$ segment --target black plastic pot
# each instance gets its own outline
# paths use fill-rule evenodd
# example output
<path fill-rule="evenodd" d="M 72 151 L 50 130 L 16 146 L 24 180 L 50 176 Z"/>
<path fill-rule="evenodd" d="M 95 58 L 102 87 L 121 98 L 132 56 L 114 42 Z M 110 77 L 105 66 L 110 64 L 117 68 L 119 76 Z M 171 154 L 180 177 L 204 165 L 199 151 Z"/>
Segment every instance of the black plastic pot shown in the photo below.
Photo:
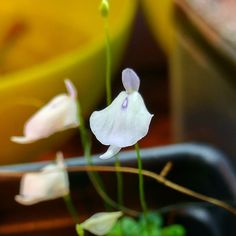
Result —
<path fill-rule="evenodd" d="M 165 164 L 171 160 L 173 164 L 173 168 L 169 174 L 168 179 L 203 194 L 220 199 L 234 204 L 236 201 L 236 178 L 235 173 L 227 159 L 223 154 L 214 149 L 207 146 L 194 144 L 183 144 L 142 150 L 143 168 L 159 173 Z M 186 228 L 188 236 L 236 236 L 236 216 L 220 208 L 207 203 L 199 202 L 195 199 L 170 189 L 150 179 L 145 179 L 146 196 L 149 208 L 154 209 L 160 209 L 167 221 L 183 224 Z M 67 212 L 62 199 L 45 202 L 29 207 L 19 205 L 14 200 L 14 196 L 19 192 L 19 179 L 13 178 L 9 178 L 2 173 L 0 179 L 1 184 L 0 193 L 1 198 L 0 207 L 0 235 L 35 235 L 75 235 L 74 227 Z M 72 196 L 82 220 L 83 219 L 98 211 L 104 210 L 103 203 L 94 190 L 86 173 L 73 173 L 70 174 Z M 129 174 L 123 174 L 124 181 L 125 205 L 131 208 L 139 209 L 138 189 L 138 180 L 137 176 Z M 31 171 L 38 170 L 47 163 L 40 163 L 0 167 L 1 173 L 7 169 L 21 171 Z M 115 199 L 116 195 L 116 181 L 115 174 L 110 173 L 101 174 L 106 184 L 109 194 Z M 136 157 L 135 152 L 121 152 L 120 157 L 123 166 L 136 166 Z M 85 165 L 85 160 L 82 158 L 75 158 L 66 160 L 67 166 Z M 113 164 L 113 159 L 103 161 L 94 156 L 94 162 L 98 165 L 109 165 Z"/>

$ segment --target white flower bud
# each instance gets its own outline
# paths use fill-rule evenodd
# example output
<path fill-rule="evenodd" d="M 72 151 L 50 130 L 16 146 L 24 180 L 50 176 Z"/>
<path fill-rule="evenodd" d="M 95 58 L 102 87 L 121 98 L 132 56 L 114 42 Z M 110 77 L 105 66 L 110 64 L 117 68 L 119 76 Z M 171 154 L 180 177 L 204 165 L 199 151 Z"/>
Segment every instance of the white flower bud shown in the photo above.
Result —
<path fill-rule="evenodd" d="M 69 95 L 65 94 L 58 95 L 54 98 L 31 117 L 26 123 L 24 127 L 24 137 L 17 137 L 15 136 L 11 137 L 11 141 L 23 144 L 27 143 L 31 143 L 43 138 L 46 138 L 57 132 L 76 127 L 79 125 L 76 96 L 77 94 L 76 90 L 73 85 L 68 79 L 65 82 Z"/>

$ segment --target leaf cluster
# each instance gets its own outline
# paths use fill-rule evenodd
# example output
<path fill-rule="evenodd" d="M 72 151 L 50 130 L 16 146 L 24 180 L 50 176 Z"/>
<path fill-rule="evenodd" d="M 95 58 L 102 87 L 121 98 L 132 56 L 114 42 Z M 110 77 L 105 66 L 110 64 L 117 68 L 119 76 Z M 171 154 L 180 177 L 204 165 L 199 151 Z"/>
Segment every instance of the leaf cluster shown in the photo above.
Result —
<path fill-rule="evenodd" d="M 138 235 L 147 236 L 185 236 L 186 234 L 185 229 L 182 225 L 176 224 L 165 226 L 164 225 L 163 219 L 161 215 L 155 212 L 150 212 L 145 215 L 141 215 L 138 219 L 134 219 L 130 217 L 126 216 L 119 220 L 107 236 L 140 236 Z"/>

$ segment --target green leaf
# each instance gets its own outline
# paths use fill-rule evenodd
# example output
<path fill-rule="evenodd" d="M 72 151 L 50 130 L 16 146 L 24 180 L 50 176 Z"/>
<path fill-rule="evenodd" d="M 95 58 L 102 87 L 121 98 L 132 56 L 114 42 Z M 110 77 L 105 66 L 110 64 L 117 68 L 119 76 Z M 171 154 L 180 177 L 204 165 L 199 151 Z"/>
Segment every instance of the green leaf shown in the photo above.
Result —
<path fill-rule="evenodd" d="M 146 228 L 142 228 L 140 232 L 135 236 L 139 235 L 146 236 L 161 236 L 161 229 L 156 227 L 157 228 L 151 227 L 153 228 L 148 228 L 144 227 Z"/>
<path fill-rule="evenodd" d="M 139 224 L 143 226 L 146 225 L 146 221 L 147 219 L 147 223 L 149 227 L 161 228 L 160 227 L 162 226 L 163 222 L 161 215 L 156 212 L 148 212 L 146 215 L 146 217 L 142 214 L 139 220 Z"/>
<path fill-rule="evenodd" d="M 144 214 L 140 216 L 139 221 L 138 221 L 141 233 L 139 233 L 143 236 L 161 236 L 161 228 L 163 221 L 161 215 L 156 212 L 148 212 L 145 216 Z"/>
<path fill-rule="evenodd" d="M 168 226 L 162 229 L 161 236 L 185 236 L 186 234 L 185 228 L 181 225 L 175 224 Z"/>
<path fill-rule="evenodd" d="M 183 226 L 176 224 L 165 227 L 162 227 L 163 223 L 163 221 L 162 216 L 155 212 L 150 212 L 146 214 L 146 219 L 143 214 L 140 217 L 138 221 L 130 217 L 124 217 L 117 222 L 116 224 L 107 236 L 185 236 L 186 234 L 185 229 Z"/>
<path fill-rule="evenodd" d="M 124 235 L 131 236 L 135 236 L 139 234 L 139 226 L 137 222 L 133 219 L 130 217 L 124 217 L 121 221 L 121 227 L 124 233 Z"/>
<path fill-rule="evenodd" d="M 140 231 L 138 223 L 133 219 L 130 217 L 124 217 L 120 220 L 119 220 L 113 228 L 108 235 L 109 236 L 136 236 L 140 234 Z"/>

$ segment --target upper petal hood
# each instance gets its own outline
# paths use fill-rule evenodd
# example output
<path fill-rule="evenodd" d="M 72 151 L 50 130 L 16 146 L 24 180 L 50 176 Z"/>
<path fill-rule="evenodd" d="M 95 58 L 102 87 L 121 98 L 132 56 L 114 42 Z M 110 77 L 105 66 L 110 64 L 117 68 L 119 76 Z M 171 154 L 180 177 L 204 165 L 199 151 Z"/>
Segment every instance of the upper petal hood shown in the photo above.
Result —
<path fill-rule="evenodd" d="M 136 73 L 135 72 L 135 71 L 129 68 L 127 68 L 122 71 L 122 82 L 125 89 L 127 93 L 131 93 L 135 91 L 138 92 L 140 85 L 140 80 Z"/>

